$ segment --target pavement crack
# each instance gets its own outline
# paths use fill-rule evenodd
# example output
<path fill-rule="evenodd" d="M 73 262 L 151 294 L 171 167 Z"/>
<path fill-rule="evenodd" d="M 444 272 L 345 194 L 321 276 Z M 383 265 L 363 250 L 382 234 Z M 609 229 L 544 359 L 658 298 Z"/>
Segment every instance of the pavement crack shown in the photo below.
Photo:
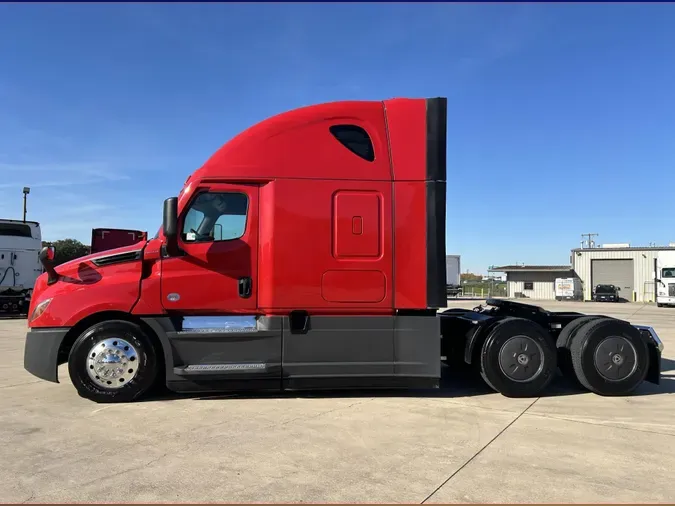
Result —
<path fill-rule="evenodd" d="M 321 412 L 311 416 L 302 417 L 298 417 L 276 424 L 266 427 L 269 428 L 287 425 L 293 422 L 300 421 L 306 421 L 314 419 L 337 411 L 349 409 L 357 405 L 367 402 L 367 400 L 360 400 L 360 401 L 352 403 L 346 406 L 339 407 L 329 410 Z"/>
<path fill-rule="evenodd" d="M 662 432 L 653 430 L 643 429 L 626 426 L 598 423 L 586 420 L 582 420 L 563 416 L 549 415 L 538 413 L 526 413 L 532 417 L 538 417 L 546 419 L 565 421 L 598 427 L 607 428 L 627 430 L 664 436 L 675 437 L 675 434 L 666 432 Z"/>
<path fill-rule="evenodd" d="M 173 452 L 166 452 L 161 455 L 145 463 L 136 466 L 121 470 L 115 473 L 105 476 L 105 478 L 98 478 L 77 484 L 76 487 L 85 487 L 93 483 L 116 478 L 127 473 L 132 472 L 151 466 L 169 455 L 169 453 L 175 453 Z M 69 489 L 66 487 L 59 487 L 44 494 L 40 494 L 40 498 L 46 498 L 62 492 Z M 25 504 L 36 498 L 35 493 L 31 493 L 30 497 L 20 504 Z M 187 449 L 192 443 L 191 441 L 175 452 L 180 451 Z"/>
<path fill-rule="evenodd" d="M 26 504 L 35 499 L 35 493 L 33 492 L 32 491 L 30 495 L 28 498 L 21 502 L 21 504 Z"/>
<path fill-rule="evenodd" d="M 31 384 L 40 383 L 44 381 L 42 380 L 38 380 L 36 381 L 24 382 L 22 383 L 6 385 L 0 386 L 0 389 L 10 388 L 14 387 L 27 385 Z"/>
<path fill-rule="evenodd" d="M 419 504 L 425 504 L 432 497 L 453 478 L 477 457 L 496 440 L 517 421 L 540 399 L 538 398 L 533 401 L 495 436 L 480 449 L 449 476 Z"/>

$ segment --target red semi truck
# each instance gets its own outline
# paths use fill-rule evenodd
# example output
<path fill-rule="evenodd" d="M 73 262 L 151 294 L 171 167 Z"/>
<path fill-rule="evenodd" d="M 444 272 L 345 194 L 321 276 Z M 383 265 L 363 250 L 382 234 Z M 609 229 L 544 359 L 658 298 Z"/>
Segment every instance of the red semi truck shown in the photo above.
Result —
<path fill-rule="evenodd" d="M 135 244 L 139 242 L 147 240 L 147 233 L 142 231 L 136 230 L 105 228 L 92 229 L 91 246 L 91 253 L 96 253 L 124 246 Z"/>
<path fill-rule="evenodd" d="M 178 196 L 164 201 L 163 224 L 151 240 L 73 260 L 54 268 L 52 248 L 44 248 L 40 255 L 46 271 L 36 283 L 31 302 L 23 367 L 39 378 L 58 383 L 58 365 L 67 363 L 71 379 L 80 396 L 99 402 L 133 401 L 159 382 L 181 392 L 339 388 L 439 387 L 442 361 L 474 365 L 490 387 L 508 397 L 538 396 L 545 390 L 559 367 L 586 388 L 601 395 L 626 395 L 646 380 L 659 384 L 662 344 L 653 328 L 602 316 L 548 312 L 536 306 L 490 299 L 486 308 L 438 310 L 447 306 L 445 281 L 446 103 L 445 98 L 334 102 L 296 109 L 264 120 L 229 141 L 186 181 Z"/>

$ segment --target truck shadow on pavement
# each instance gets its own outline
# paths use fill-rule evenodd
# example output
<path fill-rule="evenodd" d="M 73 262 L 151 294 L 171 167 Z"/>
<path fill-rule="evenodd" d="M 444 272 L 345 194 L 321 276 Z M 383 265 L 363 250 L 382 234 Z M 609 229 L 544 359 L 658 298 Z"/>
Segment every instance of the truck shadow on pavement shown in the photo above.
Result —
<path fill-rule="evenodd" d="M 255 399 L 329 398 L 342 399 L 374 398 L 440 398 L 457 399 L 487 395 L 499 395 L 474 374 L 466 372 L 456 372 L 444 371 L 438 389 L 419 390 L 413 389 L 366 389 L 344 390 L 311 390 L 303 391 L 240 393 L 235 392 L 186 394 L 170 392 L 164 388 L 141 400 L 147 402 L 180 399 L 202 400 L 237 399 Z M 590 393 L 564 377 L 559 373 L 541 398 L 564 397 Z M 675 393 L 675 376 L 665 376 L 661 375 L 660 385 L 644 382 L 637 390 L 627 397 L 638 397 L 669 394 Z M 663 358 L 663 372 L 675 370 L 675 361 Z"/>
<path fill-rule="evenodd" d="M 675 360 L 670 359 L 666 358 L 662 358 L 661 365 L 661 372 L 663 373 L 668 372 L 675 371 Z"/>

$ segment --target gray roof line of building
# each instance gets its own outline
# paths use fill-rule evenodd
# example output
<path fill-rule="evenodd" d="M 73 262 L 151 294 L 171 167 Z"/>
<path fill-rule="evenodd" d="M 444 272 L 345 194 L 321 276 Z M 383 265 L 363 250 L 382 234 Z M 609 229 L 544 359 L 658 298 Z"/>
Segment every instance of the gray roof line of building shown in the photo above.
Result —
<path fill-rule="evenodd" d="M 606 247 L 586 248 L 575 248 L 570 251 L 574 252 L 583 252 L 606 251 L 664 251 L 675 250 L 675 246 L 662 246 L 660 247 L 612 247 L 604 248 Z"/>
<path fill-rule="evenodd" d="M 569 265 L 526 265 L 522 266 L 518 265 L 506 265 L 504 266 L 493 267 L 488 270 L 490 272 L 560 272 L 571 271 L 572 267 Z"/>

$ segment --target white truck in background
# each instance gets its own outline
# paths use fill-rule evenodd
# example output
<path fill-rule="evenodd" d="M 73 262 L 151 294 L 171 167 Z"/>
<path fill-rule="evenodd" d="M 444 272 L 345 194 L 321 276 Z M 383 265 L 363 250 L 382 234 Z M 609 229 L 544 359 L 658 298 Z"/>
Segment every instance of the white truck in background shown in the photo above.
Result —
<path fill-rule="evenodd" d="M 446 292 L 449 297 L 456 297 L 462 294 L 461 280 L 460 255 L 446 255 Z"/>
<path fill-rule="evenodd" d="M 675 251 L 659 251 L 655 260 L 655 286 L 657 307 L 675 305 Z"/>
<path fill-rule="evenodd" d="M 582 289 L 580 279 L 573 277 L 568 278 L 556 278 L 555 283 L 555 297 L 557 301 L 568 300 L 582 300 Z"/>
<path fill-rule="evenodd" d="M 22 313 L 28 310 L 31 294 L 38 276 L 44 271 L 39 258 L 39 253 L 42 247 L 41 231 L 39 223 L 32 221 L 25 221 L 5 219 L 0 219 L 0 313 Z"/>

